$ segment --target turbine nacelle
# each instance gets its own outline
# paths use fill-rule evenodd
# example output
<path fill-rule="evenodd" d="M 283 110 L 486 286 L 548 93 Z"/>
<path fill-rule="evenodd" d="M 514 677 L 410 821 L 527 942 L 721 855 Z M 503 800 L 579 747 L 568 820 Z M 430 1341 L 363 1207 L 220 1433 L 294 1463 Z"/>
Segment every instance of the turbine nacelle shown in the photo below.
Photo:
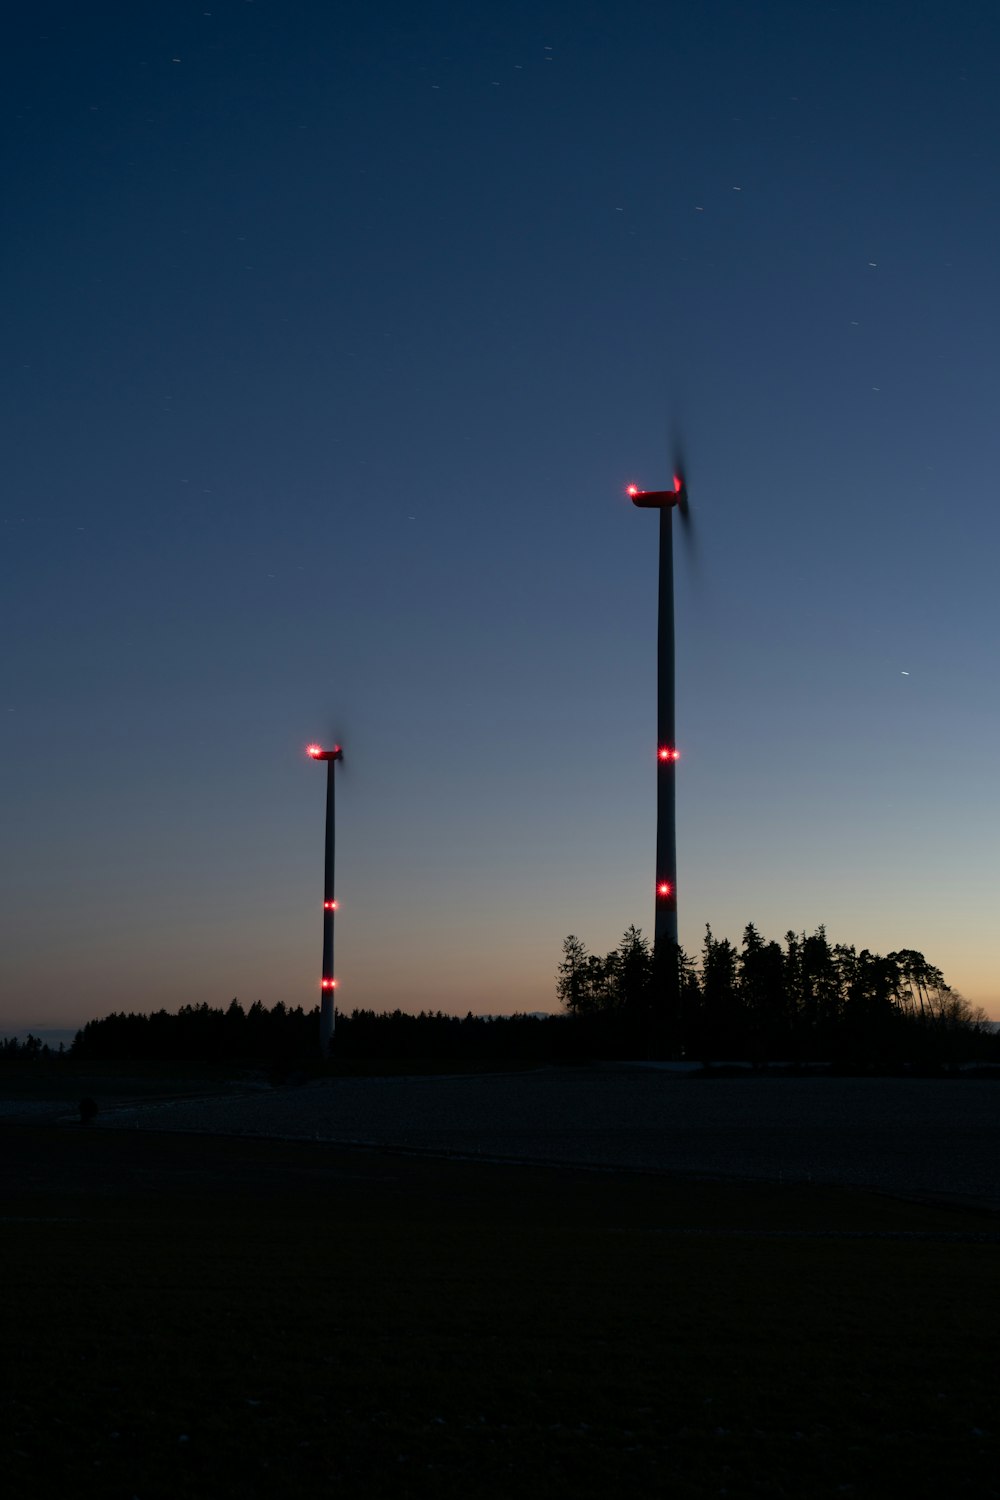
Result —
<path fill-rule="evenodd" d="M 331 750 L 324 750 L 320 745 L 311 744 L 305 748 L 307 755 L 314 760 L 321 761 L 343 760 L 343 754 L 341 746 L 336 744 Z"/>
<path fill-rule="evenodd" d="M 634 484 L 627 485 L 626 493 L 634 505 L 641 508 L 667 508 L 675 505 L 683 508 L 686 504 L 686 487 L 680 475 L 674 475 L 673 490 L 644 491 Z"/>

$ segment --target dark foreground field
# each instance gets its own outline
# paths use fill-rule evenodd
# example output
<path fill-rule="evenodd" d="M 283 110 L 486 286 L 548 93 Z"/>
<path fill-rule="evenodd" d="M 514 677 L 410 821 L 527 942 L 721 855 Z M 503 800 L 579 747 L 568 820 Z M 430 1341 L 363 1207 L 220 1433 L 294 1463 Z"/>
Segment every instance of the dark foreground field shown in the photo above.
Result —
<path fill-rule="evenodd" d="M 3 1162 L 4 1471 L 6 1492 L 17 1497 L 342 1496 L 997 1496 L 997 1217 L 978 1210 L 932 1207 L 838 1189 L 707 1183 L 662 1176 L 474 1164 L 313 1144 L 12 1124 L 0 1131 Z"/>

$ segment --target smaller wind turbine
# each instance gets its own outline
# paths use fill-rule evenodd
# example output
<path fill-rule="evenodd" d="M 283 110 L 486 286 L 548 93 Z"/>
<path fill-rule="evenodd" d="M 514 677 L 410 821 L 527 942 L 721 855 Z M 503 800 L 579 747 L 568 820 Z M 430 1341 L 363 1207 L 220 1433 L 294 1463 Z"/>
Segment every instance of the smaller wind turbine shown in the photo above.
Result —
<path fill-rule="evenodd" d="M 334 921 L 337 905 L 334 889 L 335 831 L 335 789 L 334 766 L 344 758 L 341 746 L 335 743 L 329 751 L 316 744 L 310 744 L 305 751 L 310 758 L 327 763 L 323 916 L 323 950 L 321 988 L 320 1043 L 323 1057 L 328 1058 L 335 1025 L 335 993 L 337 982 L 334 973 Z"/>
<path fill-rule="evenodd" d="M 690 544 L 691 538 L 686 471 L 679 445 L 675 445 L 672 489 L 647 491 L 631 483 L 626 492 L 636 507 L 659 509 L 659 579 L 657 644 L 657 807 L 654 922 L 654 1005 L 659 1013 L 658 1022 L 676 1028 L 679 1012 L 678 930 L 676 831 L 676 769 L 680 756 L 675 737 L 675 660 L 672 514 L 677 509 Z"/>

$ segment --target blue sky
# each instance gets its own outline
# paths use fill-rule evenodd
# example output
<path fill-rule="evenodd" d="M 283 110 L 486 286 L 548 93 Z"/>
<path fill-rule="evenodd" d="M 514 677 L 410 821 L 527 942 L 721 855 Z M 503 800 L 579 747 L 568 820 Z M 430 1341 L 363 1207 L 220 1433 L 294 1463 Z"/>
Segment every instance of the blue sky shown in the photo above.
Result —
<path fill-rule="evenodd" d="M 6 59 L 9 152 L 4 403 L 10 434 L 3 521 L 3 1025 L 72 1026 L 114 1007 L 318 999 L 324 773 L 303 757 L 304 744 L 336 733 L 346 750 L 338 807 L 338 967 L 341 1005 L 485 1011 L 550 1008 L 561 940 L 569 930 L 604 952 L 629 922 L 652 928 L 656 518 L 627 504 L 623 485 L 667 481 L 669 428 L 685 432 L 698 552 L 677 554 L 680 936 L 810 929 L 871 949 L 918 948 L 970 999 L 1000 1018 L 996 960 L 997 373 L 998 15 L 990 7 L 908 3 L 344 4 L 57 4 L 17 16 Z"/>

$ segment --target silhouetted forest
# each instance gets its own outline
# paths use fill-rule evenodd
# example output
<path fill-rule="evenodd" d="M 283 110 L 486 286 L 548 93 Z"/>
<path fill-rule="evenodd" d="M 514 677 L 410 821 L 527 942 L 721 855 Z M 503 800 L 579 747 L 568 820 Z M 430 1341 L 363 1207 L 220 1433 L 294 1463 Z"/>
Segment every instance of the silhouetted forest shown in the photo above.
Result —
<path fill-rule="evenodd" d="M 917 950 L 901 950 L 884 955 L 829 941 L 823 926 L 810 935 L 787 932 L 783 944 L 765 939 L 750 923 L 739 947 L 707 930 L 698 963 L 679 949 L 680 997 L 676 1015 L 666 1017 L 656 1002 L 651 946 L 640 930 L 630 926 L 615 949 L 603 956 L 591 954 L 576 935 L 565 938 L 555 989 L 563 1010 L 557 1015 L 460 1016 L 432 1013 L 355 1011 L 338 1016 L 333 1051 L 341 1059 L 404 1059 L 562 1061 L 671 1056 L 691 1061 L 808 1064 L 826 1063 L 839 1069 L 934 1068 L 969 1062 L 1000 1065 L 1000 1036 Z M 236 998 L 225 1008 L 184 1005 L 176 1012 L 116 1013 L 86 1023 L 67 1054 L 75 1059 L 249 1061 L 280 1068 L 316 1056 L 319 1011 L 256 1003 L 245 1009 Z M 0 1045 L 0 1059 L 49 1054 L 35 1038 Z"/>
<path fill-rule="evenodd" d="M 31 1060 L 47 1059 L 65 1054 L 64 1044 L 60 1043 L 58 1049 L 53 1049 L 40 1038 L 35 1036 L 29 1032 L 22 1042 L 16 1037 L 0 1038 L 0 1061 Z"/>
<path fill-rule="evenodd" d="M 786 932 L 784 944 L 764 939 L 753 924 L 746 925 L 740 948 L 707 928 L 698 964 L 679 948 L 680 994 L 678 1014 L 665 1027 L 671 1053 L 694 1059 L 826 1061 L 876 1065 L 893 1062 L 938 1062 L 1000 1055 L 997 1038 L 984 1015 L 949 987 L 940 971 L 915 950 L 901 950 L 884 955 L 829 941 L 823 925 L 810 935 Z M 651 947 L 639 929 L 630 926 L 615 949 L 602 957 L 589 953 L 575 934 L 565 938 L 556 991 L 568 1013 L 582 1016 L 619 1015 L 650 1018 L 656 1013 Z"/>
<path fill-rule="evenodd" d="M 269 1010 L 258 1001 L 246 1011 L 235 998 L 225 1010 L 202 1005 L 182 1007 L 176 1014 L 162 1011 L 151 1014 L 117 1013 L 89 1022 L 75 1037 L 70 1055 L 85 1059 L 252 1060 L 273 1063 L 292 1063 L 316 1053 L 319 1034 L 319 1010 L 289 1009 L 279 1002 Z M 337 1016 L 334 1046 L 337 1055 L 347 1058 L 539 1058 L 559 1049 L 550 1038 L 566 1018 L 523 1015 L 496 1017 L 422 1012 L 418 1015 L 357 1010 Z"/>

